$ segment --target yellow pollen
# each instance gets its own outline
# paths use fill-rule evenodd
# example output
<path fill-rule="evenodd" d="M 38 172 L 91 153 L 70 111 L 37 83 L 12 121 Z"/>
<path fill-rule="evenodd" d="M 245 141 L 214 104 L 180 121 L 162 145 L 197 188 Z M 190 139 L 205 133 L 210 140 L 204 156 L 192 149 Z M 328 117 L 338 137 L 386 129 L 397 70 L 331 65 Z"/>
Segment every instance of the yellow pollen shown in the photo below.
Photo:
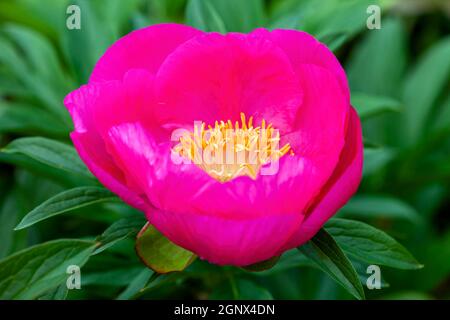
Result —
<path fill-rule="evenodd" d="M 193 132 L 188 132 L 181 136 L 178 143 L 173 149 L 174 152 L 191 161 L 215 179 L 221 182 L 226 182 L 234 178 L 241 176 L 249 176 L 255 180 L 262 166 L 272 161 L 276 161 L 286 154 L 294 155 L 293 151 L 288 143 L 279 148 L 280 136 L 279 132 L 270 124 L 266 125 L 266 121 L 263 119 L 260 127 L 253 127 L 253 117 L 249 117 L 248 122 L 244 113 L 240 113 L 241 119 L 241 124 L 237 120 L 233 126 L 232 120 L 222 121 L 216 121 L 213 127 L 202 122 L 201 125 L 195 124 Z"/>

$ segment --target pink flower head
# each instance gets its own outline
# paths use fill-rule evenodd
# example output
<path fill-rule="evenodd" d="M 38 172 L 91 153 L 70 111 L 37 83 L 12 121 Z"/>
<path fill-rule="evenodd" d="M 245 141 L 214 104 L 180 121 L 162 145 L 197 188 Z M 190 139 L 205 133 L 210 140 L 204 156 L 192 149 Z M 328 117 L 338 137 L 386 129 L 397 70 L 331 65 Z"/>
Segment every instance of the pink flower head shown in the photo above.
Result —
<path fill-rule="evenodd" d="M 134 31 L 113 44 L 99 60 L 87 84 L 69 94 L 64 101 L 76 125 L 71 137 L 81 158 L 100 181 L 130 205 L 144 211 L 149 222 L 174 243 L 213 263 L 244 266 L 268 259 L 309 240 L 322 226 L 355 192 L 361 179 L 362 157 L 362 135 L 358 116 L 350 104 L 350 96 L 345 73 L 334 55 L 322 44 L 306 33 L 292 30 L 273 30 L 257 29 L 249 34 L 231 33 L 227 34 L 205 33 L 187 26 L 174 24 L 161 24 Z M 215 155 L 226 149 L 230 145 L 232 160 L 244 153 L 244 160 L 239 162 L 213 163 L 203 162 L 197 151 L 207 151 Z M 252 162 L 247 158 L 256 149 L 256 160 Z M 268 143 L 279 143 L 278 149 Z M 276 161 L 275 170 L 269 170 Z"/>

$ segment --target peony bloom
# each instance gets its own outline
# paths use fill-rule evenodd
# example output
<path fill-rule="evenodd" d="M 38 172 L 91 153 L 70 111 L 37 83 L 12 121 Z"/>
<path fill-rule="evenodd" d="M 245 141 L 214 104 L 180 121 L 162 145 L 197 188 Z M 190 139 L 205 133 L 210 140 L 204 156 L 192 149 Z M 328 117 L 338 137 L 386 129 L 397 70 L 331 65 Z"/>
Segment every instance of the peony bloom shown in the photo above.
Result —
<path fill-rule="evenodd" d="M 69 94 L 64 102 L 71 114 L 76 128 L 70 136 L 80 156 L 99 181 L 132 206 L 143 211 L 150 223 L 174 243 L 213 263 L 244 266 L 268 259 L 309 240 L 322 226 L 355 192 L 361 179 L 362 159 L 362 135 L 358 116 L 350 104 L 350 95 L 345 73 L 334 55 L 322 44 L 306 33 L 297 31 L 257 29 L 249 34 L 230 33 L 226 35 L 202 32 L 191 27 L 174 24 L 161 24 L 135 31 L 114 43 L 98 61 L 87 84 Z M 244 162 L 219 164 L 199 161 L 198 151 L 209 149 L 210 155 L 225 150 L 225 141 L 231 146 L 231 155 L 244 154 Z M 257 161 L 250 161 L 246 158 L 256 149 Z M 268 143 L 278 143 L 278 148 Z"/>

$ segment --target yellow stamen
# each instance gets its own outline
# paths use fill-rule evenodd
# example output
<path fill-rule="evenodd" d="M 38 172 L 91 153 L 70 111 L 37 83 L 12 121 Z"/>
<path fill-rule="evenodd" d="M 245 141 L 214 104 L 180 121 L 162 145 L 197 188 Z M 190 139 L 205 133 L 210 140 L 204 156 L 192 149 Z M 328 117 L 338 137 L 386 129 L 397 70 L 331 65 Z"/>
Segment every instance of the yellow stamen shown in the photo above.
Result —
<path fill-rule="evenodd" d="M 256 180 L 259 171 L 262 166 L 272 161 L 276 161 L 287 153 L 294 154 L 289 143 L 279 148 L 278 144 L 280 140 L 279 132 L 270 124 L 266 125 L 264 118 L 261 122 L 261 127 L 253 127 L 253 117 L 249 117 L 248 122 L 244 113 L 240 113 L 241 125 L 237 120 L 233 126 L 231 120 L 223 121 L 215 121 L 214 126 L 208 125 L 206 130 L 206 124 L 194 125 L 194 130 L 180 137 L 179 142 L 172 150 L 186 158 L 192 161 L 212 177 L 221 182 L 225 182 L 237 177 L 247 175 Z"/>

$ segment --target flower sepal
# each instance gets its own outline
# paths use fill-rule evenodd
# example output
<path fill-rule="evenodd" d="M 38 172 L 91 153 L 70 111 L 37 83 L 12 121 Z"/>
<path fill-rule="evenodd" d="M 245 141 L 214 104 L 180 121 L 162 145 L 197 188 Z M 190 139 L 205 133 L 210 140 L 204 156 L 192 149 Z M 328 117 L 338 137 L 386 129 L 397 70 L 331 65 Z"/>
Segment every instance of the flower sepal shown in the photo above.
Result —
<path fill-rule="evenodd" d="M 252 272 L 260 272 L 268 270 L 272 268 L 276 265 L 279 260 L 281 256 L 275 256 L 271 258 L 257 263 L 242 267 L 244 270 Z"/>
<path fill-rule="evenodd" d="M 137 236 L 135 245 L 136 253 L 145 265 L 154 271 L 160 274 L 164 274 L 172 272 L 182 271 L 188 267 L 197 257 L 195 254 L 176 245 L 165 237 L 149 223 L 146 223 Z"/>

